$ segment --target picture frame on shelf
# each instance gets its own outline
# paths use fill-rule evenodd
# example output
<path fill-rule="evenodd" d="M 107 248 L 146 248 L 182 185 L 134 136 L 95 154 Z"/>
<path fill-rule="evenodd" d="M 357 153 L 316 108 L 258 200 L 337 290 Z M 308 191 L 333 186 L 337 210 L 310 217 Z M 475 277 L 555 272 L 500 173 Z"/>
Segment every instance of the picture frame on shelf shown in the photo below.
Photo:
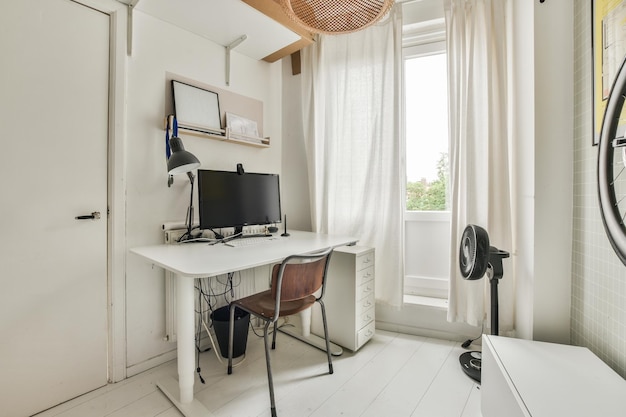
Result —
<path fill-rule="evenodd" d="M 210 134 L 223 135 L 224 131 L 222 127 L 220 113 L 219 98 L 218 93 L 176 80 L 172 80 L 172 90 L 173 96 L 174 112 L 180 128 L 188 129 Z"/>
<path fill-rule="evenodd" d="M 234 135 L 241 135 L 251 137 L 259 137 L 257 122 L 243 117 L 230 112 L 226 112 L 226 125 Z"/>

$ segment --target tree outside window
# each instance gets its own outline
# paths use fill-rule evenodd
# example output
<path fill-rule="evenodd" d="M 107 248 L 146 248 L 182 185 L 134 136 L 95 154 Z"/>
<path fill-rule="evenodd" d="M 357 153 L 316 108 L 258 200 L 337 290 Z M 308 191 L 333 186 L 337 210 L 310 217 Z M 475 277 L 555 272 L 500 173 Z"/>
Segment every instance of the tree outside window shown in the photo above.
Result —
<path fill-rule="evenodd" d="M 437 165 L 437 177 L 434 181 L 429 181 L 425 178 L 419 181 L 411 182 L 407 182 L 407 193 L 406 210 L 413 211 L 444 211 L 448 209 L 447 200 L 448 180 L 449 176 L 448 157 L 447 153 L 441 153 Z"/>

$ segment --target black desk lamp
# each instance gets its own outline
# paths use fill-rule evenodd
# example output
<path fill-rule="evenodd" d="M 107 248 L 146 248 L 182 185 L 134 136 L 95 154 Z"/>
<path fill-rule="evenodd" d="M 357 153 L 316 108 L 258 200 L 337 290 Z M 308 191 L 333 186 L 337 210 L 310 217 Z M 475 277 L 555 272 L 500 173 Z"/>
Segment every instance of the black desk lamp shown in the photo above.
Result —
<path fill-rule="evenodd" d="M 190 180 L 191 188 L 190 201 L 187 216 L 187 233 L 180 238 L 181 241 L 191 238 L 191 234 L 194 210 L 193 209 L 193 193 L 195 176 L 192 171 L 201 165 L 200 161 L 191 153 L 185 150 L 181 139 L 175 135 L 177 134 L 175 127 L 174 134 L 169 141 L 169 145 L 171 150 L 171 154 L 167 162 L 168 174 L 174 175 L 186 173 Z"/>

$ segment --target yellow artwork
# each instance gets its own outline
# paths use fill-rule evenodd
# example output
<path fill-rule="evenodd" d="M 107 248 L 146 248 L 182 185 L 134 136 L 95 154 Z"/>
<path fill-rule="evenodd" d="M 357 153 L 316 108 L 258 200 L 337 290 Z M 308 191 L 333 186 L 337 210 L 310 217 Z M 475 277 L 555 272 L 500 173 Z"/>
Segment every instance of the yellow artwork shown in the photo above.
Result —
<path fill-rule="evenodd" d="M 599 137 L 605 108 L 612 85 L 626 54 L 626 3 L 622 0 L 592 0 L 592 18 L 593 84 L 594 125 L 593 138 L 593 144 L 597 145 Z"/>

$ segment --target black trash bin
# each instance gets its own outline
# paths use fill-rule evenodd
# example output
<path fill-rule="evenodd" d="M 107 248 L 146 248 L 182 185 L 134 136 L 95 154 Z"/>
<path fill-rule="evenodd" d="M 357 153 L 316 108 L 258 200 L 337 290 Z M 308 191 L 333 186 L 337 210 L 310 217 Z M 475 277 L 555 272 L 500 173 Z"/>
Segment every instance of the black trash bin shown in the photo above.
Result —
<path fill-rule="evenodd" d="M 228 354 L 229 322 L 230 318 L 229 305 L 226 305 L 215 310 L 211 315 L 214 331 L 215 332 L 222 357 L 227 358 Z M 233 358 L 239 357 L 245 353 L 247 343 L 249 320 L 250 322 L 250 314 L 236 307 L 235 314 L 233 345 Z"/>

